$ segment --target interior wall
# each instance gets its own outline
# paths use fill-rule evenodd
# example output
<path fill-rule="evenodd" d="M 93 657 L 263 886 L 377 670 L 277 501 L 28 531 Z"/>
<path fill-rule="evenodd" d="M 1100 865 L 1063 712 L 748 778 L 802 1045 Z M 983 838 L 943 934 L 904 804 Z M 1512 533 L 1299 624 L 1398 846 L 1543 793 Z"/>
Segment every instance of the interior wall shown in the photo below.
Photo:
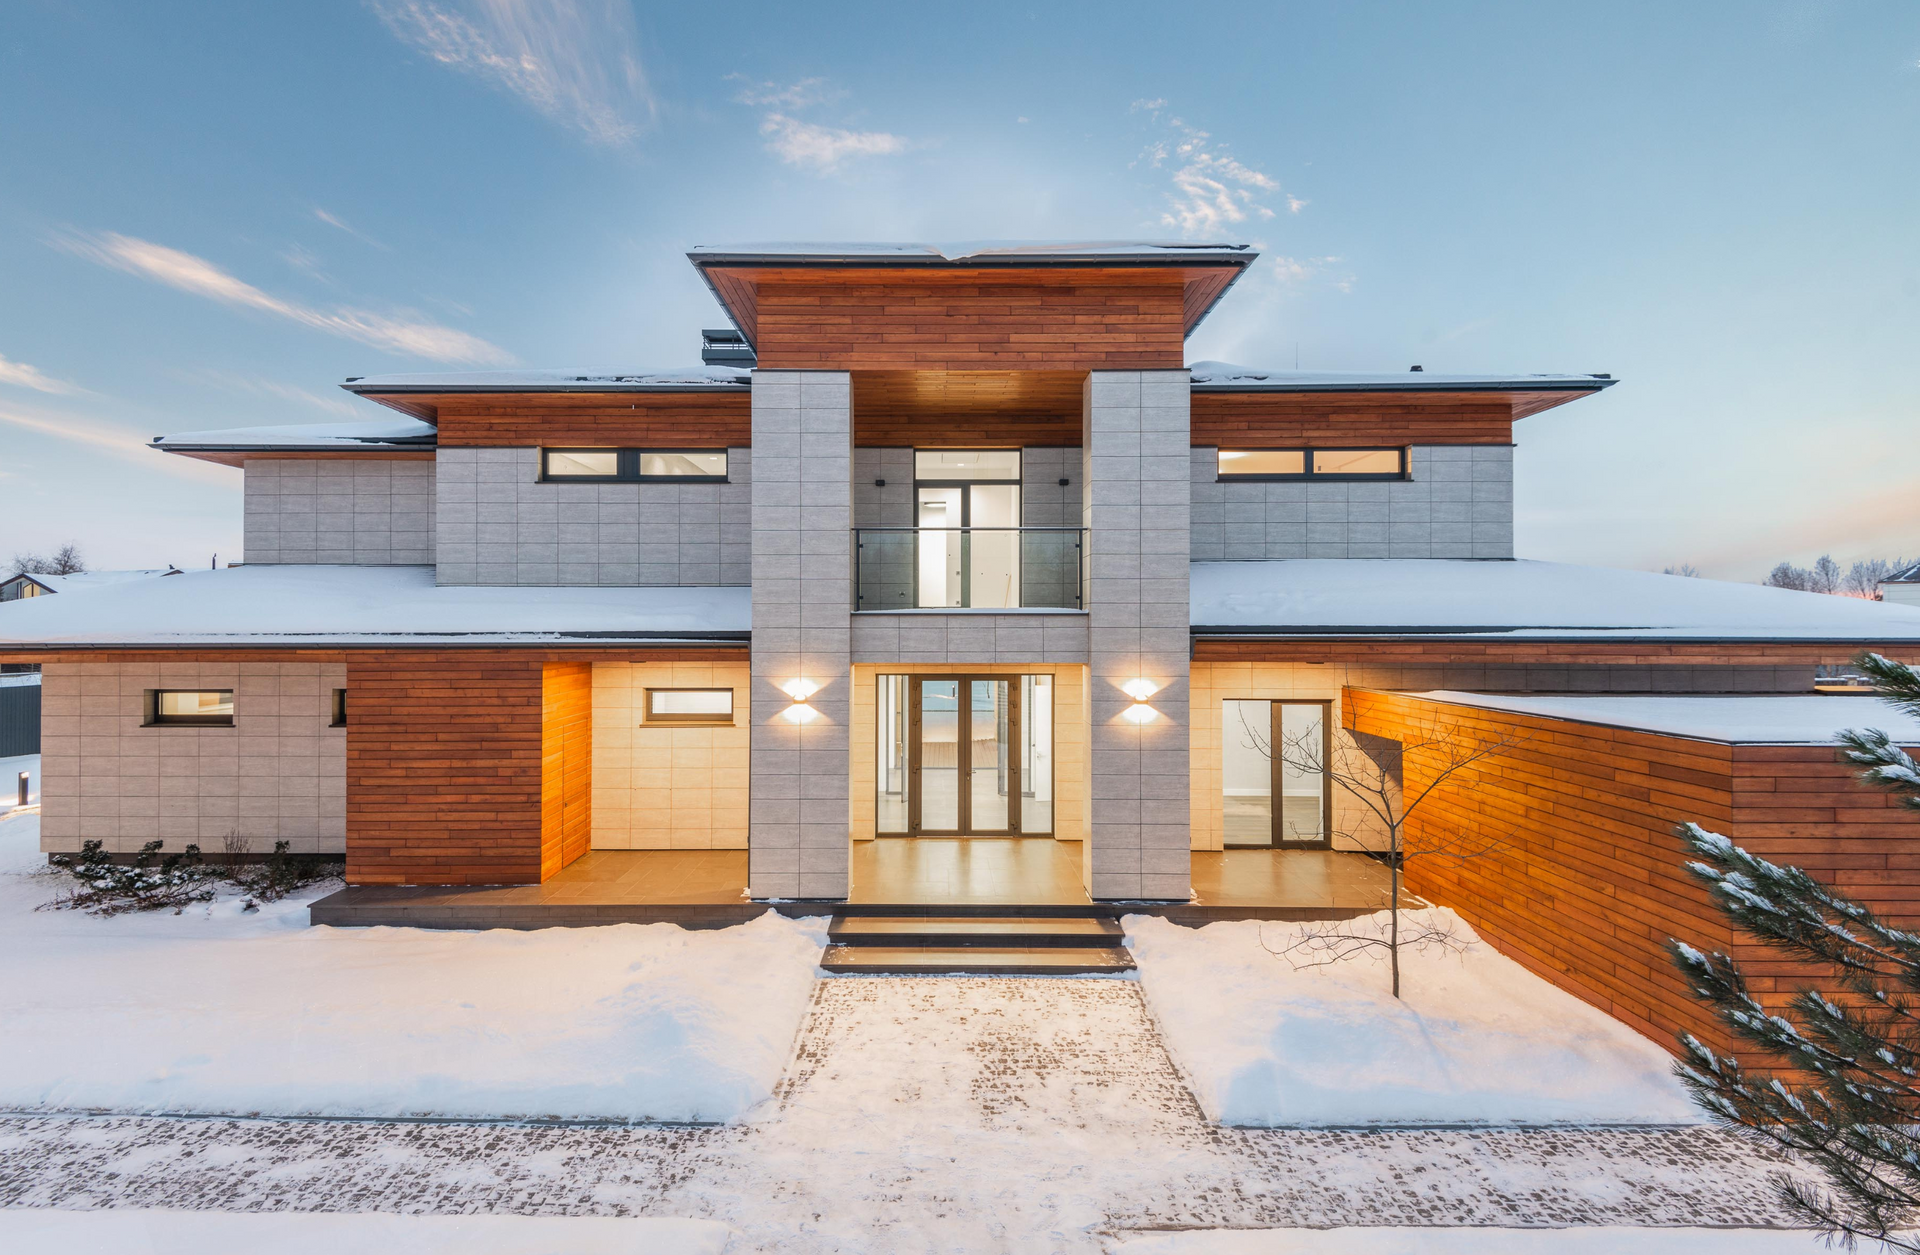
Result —
<path fill-rule="evenodd" d="M 970 664 L 963 667 L 888 663 L 884 664 L 858 664 L 853 667 L 849 826 L 853 840 L 876 840 L 876 790 L 878 742 L 877 678 L 883 674 L 1051 675 L 1054 680 L 1054 762 L 1055 840 L 1083 841 L 1088 827 L 1086 668 L 1081 665 L 1041 664 Z"/>
<path fill-rule="evenodd" d="M 750 663 L 742 662 L 596 662 L 592 674 L 592 849 L 747 849 L 748 833 Z M 731 688 L 734 694 L 733 724 L 721 727 L 644 724 L 644 689 L 649 688 Z"/>

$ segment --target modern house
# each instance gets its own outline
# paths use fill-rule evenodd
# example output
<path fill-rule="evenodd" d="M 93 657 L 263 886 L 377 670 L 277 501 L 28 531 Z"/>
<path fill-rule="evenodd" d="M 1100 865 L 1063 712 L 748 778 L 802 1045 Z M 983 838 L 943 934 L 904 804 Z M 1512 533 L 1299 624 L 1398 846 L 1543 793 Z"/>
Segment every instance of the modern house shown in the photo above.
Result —
<path fill-rule="evenodd" d="M 1450 818 L 1499 830 L 1501 851 L 1464 867 L 1409 870 L 1412 891 L 1457 909 L 1504 952 L 1663 1041 L 1679 1026 L 1711 1036 L 1660 951 L 1674 932 L 1714 942 L 1718 920 L 1681 873 L 1674 823 L 1698 818 L 1899 910 L 1920 891 L 1912 824 L 1852 780 L 1826 744 L 1839 726 L 1888 721 L 1875 702 L 1814 693 L 1814 672 L 1869 648 L 1920 661 L 1920 608 L 1515 558 L 1514 447 L 1528 420 L 1613 386 L 1605 374 L 1289 373 L 1185 360 L 1185 341 L 1256 258 L 1239 245 L 1102 244 L 1049 246 L 781 245 L 694 249 L 689 257 L 731 321 L 694 369 L 391 375 L 348 379 L 366 421 L 169 435 L 155 449 L 235 467 L 245 481 L 245 564 L 0 610 L 0 660 L 45 664 L 44 849 L 247 840 L 344 857 L 349 889 L 314 908 L 315 920 L 468 926 L 653 919 L 722 924 L 774 905 L 873 919 L 977 913 L 1084 922 L 1101 939 L 1122 909 L 1188 918 L 1348 916 L 1384 903 L 1365 810 L 1319 772 L 1276 761 L 1275 744 L 1351 748 L 1390 762 L 1394 742 L 1508 742 Z M 1415 790 L 1432 765 L 1410 751 L 1402 783 Z M 1025 947 L 1075 949 L 1063 925 Z"/>
<path fill-rule="evenodd" d="M 1916 563 L 1895 572 L 1880 583 L 1879 590 L 1882 600 L 1907 605 L 1920 605 L 1920 563 Z"/>
<path fill-rule="evenodd" d="M 56 593 L 99 589 L 130 580 L 155 578 L 179 573 L 176 567 L 163 570 L 108 571 L 87 571 L 60 575 L 20 572 L 0 580 L 0 603 Z"/>

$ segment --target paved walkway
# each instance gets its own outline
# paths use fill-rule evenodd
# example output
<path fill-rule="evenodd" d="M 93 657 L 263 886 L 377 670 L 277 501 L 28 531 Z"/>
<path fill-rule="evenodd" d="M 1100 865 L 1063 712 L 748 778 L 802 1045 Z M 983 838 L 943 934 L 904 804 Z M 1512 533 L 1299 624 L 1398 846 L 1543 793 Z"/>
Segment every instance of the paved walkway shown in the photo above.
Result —
<path fill-rule="evenodd" d="M 1219 1129 L 1205 1123 L 1157 1035 L 1135 983 L 1110 979 L 840 978 L 821 982 L 792 1067 L 775 1101 L 748 1123 L 728 1129 L 603 1128 L 103 1117 L 0 1119 L 0 1205 L 560 1214 L 636 1214 L 719 1218 L 741 1232 L 735 1248 L 753 1251 L 1098 1251 L 1101 1234 L 1130 1229 L 1358 1225 L 1782 1225 L 1789 1222 L 1764 1185 L 1775 1164 L 1711 1129 L 1361 1132 Z"/>

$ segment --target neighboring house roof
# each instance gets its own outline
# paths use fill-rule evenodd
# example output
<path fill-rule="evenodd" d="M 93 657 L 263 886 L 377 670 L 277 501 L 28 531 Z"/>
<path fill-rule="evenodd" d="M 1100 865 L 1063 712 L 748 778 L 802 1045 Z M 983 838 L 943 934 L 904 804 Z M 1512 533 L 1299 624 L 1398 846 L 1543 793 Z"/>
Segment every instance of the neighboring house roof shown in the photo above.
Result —
<path fill-rule="evenodd" d="M 38 585 L 49 593 L 65 593 L 98 590 L 125 583 L 181 574 L 178 569 L 159 569 L 79 572 L 65 575 L 19 573 L 0 579 L 0 584 L 10 584 L 17 580 L 24 580 Z"/>
<path fill-rule="evenodd" d="M 744 639 L 750 625 L 750 590 L 744 587 L 436 587 L 433 568 L 421 566 L 300 566 L 286 565 L 185 572 L 179 578 L 107 588 L 85 598 L 31 598 L 0 606 L 0 652 L 22 648 L 198 644 L 307 645 L 550 643 Z"/>
<path fill-rule="evenodd" d="M 643 368 L 631 370 L 530 370 L 393 374 L 350 378 L 339 386 L 354 394 L 425 393 L 671 391 L 742 388 L 751 384 L 751 370 L 724 366 L 698 366 L 682 368 Z"/>
<path fill-rule="evenodd" d="M 1883 584 L 1894 583 L 1901 584 L 1920 584 L 1920 562 L 1898 570 L 1879 582 Z"/>
<path fill-rule="evenodd" d="M 733 265 L 806 263 L 810 264 L 972 266 L 998 265 L 1025 266 L 1056 264 L 1127 264 L 1182 265 L 1227 263 L 1244 266 L 1259 257 L 1251 246 L 1242 244 L 1164 241 L 968 241 L 936 243 L 835 242 L 771 242 L 696 246 L 687 255 L 697 265 L 722 264 Z"/>
<path fill-rule="evenodd" d="M 258 426 L 169 434 L 152 438 L 151 447 L 168 452 L 194 452 L 301 451 L 332 452 L 359 449 L 389 450 L 432 449 L 437 438 L 434 426 L 416 419 L 387 417 L 347 422 Z"/>
<path fill-rule="evenodd" d="M 1886 732 L 1897 744 L 1920 745 L 1920 720 L 1885 703 L 1861 698 L 1812 695 L 1762 696 L 1656 696 L 1650 695 L 1520 696 L 1443 691 L 1401 694 L 1405 696 L 1490 710 L 1733 744 L 1832 744 L 1840 728 L 1871 727 Z"/>
<path fill-rule="evenodd" d="M 1920 608 L 1722 581 L 1526 560 L 1482 561 L 1430 559 L 1378 560 L 1301 559 L 1194 563 L 1191 568 L 1191 621 L 1198 635 L 1280 638 L 1432 636 L 1556 639 L 1657 639 L 1834 642 L 1920 641 Z"/>
<path fill-rule="evenodd" d="M 1269 370 L 1215 361 L 1201 361 L 1190 366 L 1194 391 L 1221 391 L 1324 392 L 1335 391 L 1424 391 L 1447 392 L 1599 390 L 1619 382 L 1607 374 L 1517 374 L 1500 372 L 1460 374 L 1429 373 L 1422 371 L 1386 372 L 1345 372 Z"/>

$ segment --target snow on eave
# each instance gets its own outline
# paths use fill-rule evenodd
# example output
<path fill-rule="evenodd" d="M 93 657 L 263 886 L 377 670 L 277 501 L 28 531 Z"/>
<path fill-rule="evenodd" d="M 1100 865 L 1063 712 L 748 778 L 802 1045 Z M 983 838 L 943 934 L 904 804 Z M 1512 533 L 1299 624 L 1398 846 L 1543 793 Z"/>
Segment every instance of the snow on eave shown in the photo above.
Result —
<path fill-rule="evenodd" d="M 1214 361 L 1202 361 L 1189 366 L 1193 390 L 1219 392 L 1271 391 L 1275 392 L 1396 391 L 1598 391 L 1619 382 L 1610 374 L 1508 374 L 1445 374 L 1420 371 L 1392 372 L 1345 372 L 1270 370 Z"/>
<path fill-rule="evenodd" d="M 607 370 L 531 370 L 395 374 L 349 378 L 339 386 L 359 396 L 404 393 L 489 393 L 725 390 L 750 386 L 752 371 L 743 368 L 706 366 L 675 369 Z"/>
<path fill-rule="evenodd" d="M 356 449 L 389 450 L 414 450 L 434 448 L 437 431 L 430 424 L 411 418 L 362 420 L 353 422 L 258 426 L 171 434 L 153 437 L 150 447 L 166 452 L 333 451 Z"/>
<path fill-rule="evenodd" d="M 1607 694 L 1488 694 L 1449 690 L 1385 694 L 1543 719 L 1732 745 L 1833 745 L 1842 728 L 1871 727 L 1884 731 L 1900 746 L 1920 745 L 1920 720 L 1883 702 L 1862 697 L 1807 694 L 1719 695 Z"/>
<path fill-rule="evenodd" d="M 775 242 L 696 246 L 686 254 L 695 266 L 771 264 L 844 265 L 971 265 L 1149 264 L 1154 265 L 1228 264 L 1245 267 L 1259 256 L 1250 245 L 1213 242 L 1146 241 L 965 241 L 938 243 L 822 242 Z"/>

